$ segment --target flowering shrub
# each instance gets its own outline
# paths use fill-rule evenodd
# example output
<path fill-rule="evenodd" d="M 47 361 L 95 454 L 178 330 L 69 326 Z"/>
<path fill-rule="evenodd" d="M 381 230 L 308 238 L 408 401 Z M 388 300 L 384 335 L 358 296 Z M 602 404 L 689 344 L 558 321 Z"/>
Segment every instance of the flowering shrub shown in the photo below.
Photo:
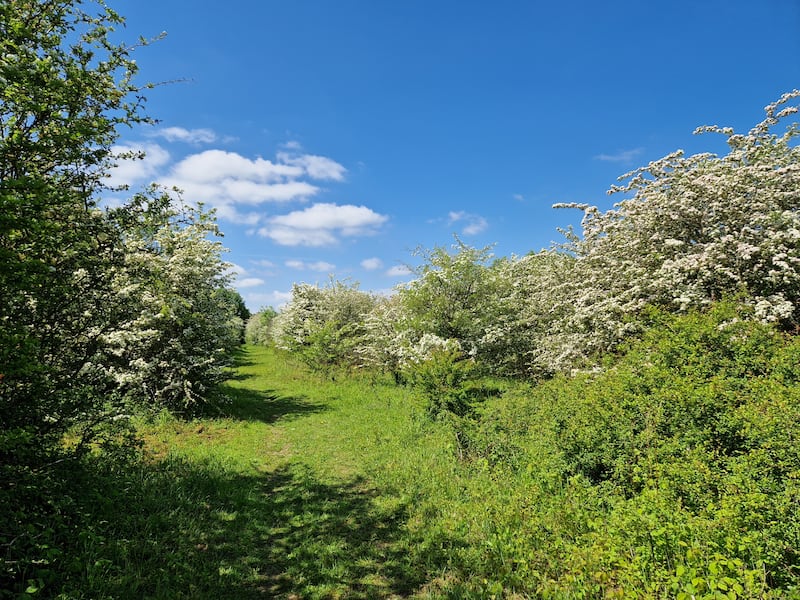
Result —
<path fill-rule="evenodd" d="M 722 298 L 734 296 L 753 308 L 752 318 L 790 328 L 800 326 L 800 149 L 795 141 L 799 130 L 794 124 L 776 133 L 777 127 L 796 112 L 800 91 L 793 91 L 766 107 L 766 119 L 744 134 L 716 126 L 698 128 L 697 133 L 717 133 L 725 135 L 730 149 L 724 157 L 706 153 L 686 157 L 681 150 L 624 175 L 610 193 L 623 197 L 610 211 L 582 204 L 556 205 L 584 211 L 580 234 L 565 230 L 566 241 L 548 250 L 491 262 L 490 248 L 474 249 L 457 239 L 452 252 L 444 248 L 417 251 L 425 260 L 416 271 L 417 277 L 388 299 L 374 300 L 359 322 L 348 319 L 338 321 L 352 329 L 340 331 L 348 341 L 347 360 L 399 373 L 427 335 L 454 341 L 484 369 L 500 375 L 535 376 L 586 369 L 628 337 L 643 331 L 645 306 L 658 306 L 675 313 L 705 307 Z M 321 316 L 322 290 L 297 287 L 292 305 L 279 318 L 284 346 L 303 346 L 309 338 L 309 328 L 332 319 Z M 329 326 L 317 344 L 339 346 L 337 326 Z"/>
<path fill-rule="evenodd" d="M 438 247 L 431 250 L 418 250 L 417 254 L 425 258 L 425 262 L 416 270 L 417 278 L 399 290 L 405 326 L 412 330 L 415 341 L 427 333 L 446 339 L 457 340 L 464 352 L 472 356 L 476 355 L 483 329 L 488 317 L 485 311 L 491 281 L 487 276 L 487 264 L 491 257 L 489 248 L 475 249 L 456 239 L 452 254 L 445 248 Z"/>
<path fill-rule="evenodd" d="M 365 335 L 365 318 L 376 302 L 372 295 L 359 291 L 357 285 L 333 280 L 329 286 L 323 288 L 307 284 L 294 284 L 292 291 L 292 299 L 274 319 L 272 332 L 276 344 L 280 347 L 296 353 L 311 367 L 324 371 L 338 365 L 353 366 L 361 363 L 357 350 Z"/>
<path fill-rule="evenodd" d="M 376 298 L 374 306 L 365 316 L 364 320 L 365 334 L 362 342 L 356 349 L 360 364 L 372 368 L 392 373 L 399 382 L 402 368 L 410 349 L 413 344 L 416 334 L 407 322 L 408 316 L 403 306 L 399 295 L 395 294 L 389 297 Z"/>
<path fill-rule="evenodd" d="M 649 303 L 679 311 L 704 306 L 725 296 L 738 295 L 755 307 L 758 318 L 796 327 L 799 318 L 800 280 L 800 150 L 795 142 L 799 128 L 789 124 L 780 135 L 772 130 L 799 108 L 790 103 L 800 98 L 800 91 L 795 90 L 766 107 L 766 118 L 746 134 L 715 126 L 698 128 L 696 133 L 719 133 L 726 136 L 730 152 L 726 155 L 701 154 L 685 157 L 680 150 L 621 177 L 622 185 L 612 187 L 608 193 L 626 196 L 611 210 L 603 212 L 586 205 L 560 205 L 583 209 L 582 236 L 569 236 L 564 249 L 576 258 L 573 279 L 575 295 L 568 301 L 575 309 L 566 310 L 566 329 L 579 335 L 572 343 L 579 343 L 585 352 L 609 349 L 622 338 L 640 328 L 635 316 Z"/>
<path fill-rule="evenodd" d="M 219 233 L 212 215 L 189 207 L 170 209 L 173 200 L 166 194 L 161 196 L 141 195 L 134 200 L 143 207 L 137 218 L 119 223 L 126 229 L 124 267 L 117 270 L 114 282 L 118 304 L 125 308 L 127 318 L 120 326 L 99 335 L 104 347 L 107 369 L 126 396 L 141 403 L 185 411 L 205 402 L 214 385 L 226 377 L 232 351 L 239 344 L 243 325 L 234 296 L 227 287 L 230 277 L 226 271 L 228 265 L 221 259 L 222 247 L 220 242 L 207 237 Z"/>
<path fill-rule="evenodd" d="M 245 340 L 247 344 L 262 345 L 267 346 L 273 342 L 272 331 L 273 320 L 278 313 L 273 308 L 266 308 L 250 316 L 245 327 Z"/>

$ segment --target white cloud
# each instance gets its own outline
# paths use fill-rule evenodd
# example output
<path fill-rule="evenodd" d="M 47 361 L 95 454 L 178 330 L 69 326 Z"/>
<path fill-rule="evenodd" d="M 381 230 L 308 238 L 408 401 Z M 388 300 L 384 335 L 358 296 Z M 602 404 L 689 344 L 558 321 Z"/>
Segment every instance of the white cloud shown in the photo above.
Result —
<path fill-rule="evenodd" d="M 318 188 L 306 182 L 300 181 L 294 181 L 283 183 L 265 184 L 249 181 L 225 179 L 216 186 L 222 193 L 223 197 L 228 198 L 234 201 L 249 204 L 259 204 L 265 202 L 287 202 L 306 198 L 317 193 Z"/>
<path fill-rule="evenodd" d="M 290 140 L 282 144 L 282 147 L 288 150 L 297 151 L 302 150 L 302 144 L 298 141 L 294 140 Z"/>
<path fill-rule="evenodd" d="M 518 193 L 516 193 L 512 195 L 513 199 L 520 202 L 524 201 L 525 199 L 523 195 Z"/>
<path fill-rule="evenodd" d="M 272 268 L 276 265 L 274 263 L 268 260 L 264 259 L 261 259 L 257 260 L 252 260 L 251 262 L 256 265 L 263 268 Z"/>
<path fill-rule="evenodd" d="M 379 269 L 383 266 L 383 262 L 378 258 L 369 258 L 361 261 L 360 265 L 366 270 L 375 270 Z"/>
<path fill-rule="evenodd" d="M 463 233 L 467 235 L 475 235 L 482 232 L 488 227 L 488 223 L 484 217 L 478 217 L 477 219 L 464 227 Z"/>
<path fill-rule="evenodd" d="M 211 143 L 217 140 L 217 136 L 212 130 L 203 128 L 197 129 L 187 129 L 180 127 L 165 127 L 150 133 L 150 137 L 160 137 L 170 142 L 183 142 L 192 144 L 205 143 Z"/>
<path fill-rule="evenodd" d="M 337 239 L 332 233 L 321 230 L 300 230 L 283 227 L 273 227 L 263 227 L 257 231 L 262 237 L 266 237 L 278 244 L 286 246 L 302 246 L 317 247 L 337 244 Z"/>
<path fill-rule="evenodd" d="M 340 236 L 360 235 L 377 225 L 368 219 L 362 223 L 354 212 L 367 211 L 372 218 L 385 219 L 363 207 L 338 207 L 323 214 L 325 208 L 316 208 L 309 214 L 290 213 L 269 222 L 258 205 L 308 201 L 322 191 L 317 181 L 342 181 L 347 170 L 341 164 L 324 156 L 300 153 L 301 147 L 298 142 L 287 142 L 273 161 L 260 157 L 250 158 L 234 152 L 217 149 L 210 149 L 193 153 L 172 164 L 169 152 L 159 145 L 151 142 L 116 146 L 112 150 L 121 155 L 145 154 L 141 160 L 120 159 L 118 166 L 110 171 L 109 185 L 115 186 L 139 184 L 157 181 L 164 187 L 181 189 L 185 200 L 192 203 L 201 202 L 216 209 L 219 220 L 248 225 L 255 228 L 269 223 L 267 236 L 284 245 L 304 245 L 315 246 L 333 244 Z M 219 139 L 212 130 L 166 127 L 149 134 L 170 141 L 209 143 Z M 296 223 L 292 219 L 314 218 L 315 214 L 326 222 L 319 225 Z"/>
<path fill-rule="evenodd" d="M 483 217 L 463 211 L 451 211 L 448 216 L 448 223 L 451 225 L 455 223 L 463 223 L 462 233 L 465 235 L 474 235 L 482 232 L 488 228 L 488 221 Z"/>
<path fill-rule="evenodd" d="M 322 246 L 336 243 L 339 236 L 350 237 L 372 234 L 384 223 L 388 220 L 387 216 L 379 214 L 364 206 L 346 205 L 339 205 L 328 203 L 317 203 L 308 208 L 273 217 L 269 221 L 268 225 L 259 230 L 260 235 L 270 238 L 278 244 L 292 246 L 300 245 L 311 246 Z"/>
<path fill-rule="evenodd" d="M 249 159 L 236 153 L 220 150 L 209 150 L 191 155 L 179 162 L 172 170 L 172 175 L 177 178 L 185 178 L 193 181 L 206 183 L 219 181 L 244 179 L 249 181 L 268 182 L 280 181 L 287 177 L 297 177 L 303 174 L 302 168 L 283 164 L 277 164 L 263 158 Z"/>
<path fill-rule="evenodd" d="M 248 274 L 248 271 L 243 267 L 235 263 L 229 263 L 226 273 L 233 276 L 235 287 L 243 289 L 248 288 L 257 287 L 266 283 L 263 279 L 255 277 L 242 277 Z"/>
<path fill-rule="evenodd" d="M 614 154 L 600 154 L 593 157 L 596 160 L 620 163 L 628 163 L 633 161 L 637 157 L 643 153 L 644 149 L 642 148 L 636 148 L 630 150 L 620 151 Z"/>
<path fill-rule="evenodd" d="M 262 285 L 266 282 L 263 279 L 254 277 L 250 277 L 235 281 L 235 286 L 238 288 L 246 288 L 257 287 Z"/>
<path fill-rule="evenodd" d="M 143 143 L 141 144 L 134 144 L 116 145 L 111 148 L 112 153 L 117 156 L 116 165 L 109 172 L 111 176 L 108 183 L 114 186 L 150 183 L 156 179 L 160 171 L 170 160 L 169 152 L 157 144 Z"/>
<path fill-rule="evenodd" d="M 312 262 L 308 263 L 300 260 L 287 260 L 284 264 L 288 267 L 298 270 L 308 270 L 320 272 L 332 272 L 336 267 L 334 264 L 323 261 Z"/>
<path fill-rule="evenodd" d="M 339 181 L 343 180 L 346 169 L 340 164 L 324 156 L 312 155 L 307 154 L 296 156 L 283 152 L 284 153 L 278 153 L 277 157 L 280 163 L 301 168 L 303 172 L 313 179 L 320 180 L 332 180 Z"/>
<path fill-rule="evenodd" d="M 229 267 L 226 271 L 227 273 L 238 277 L 238 276 L 246 274 L 246 269 L 239 265 L 235 263 L 229 263 Z"/>
<path fill-rule="evenodd" d="M 402 277 L 410 275 L 413 272 L 407 266 L 403 265 L 399 265 L 392 267 L 386 271 L 386 275 L 392 277 Z"/>
<path fill-rule="evenodd" d="M 310 270 L 320 272 L 331 272 L 336 268 L 334 264 L 323 261 L 318 261 L 316 262 L 310 263 L 309 262 L 307 266 Z"/>
<path fill-rule="evenodd" d="M 262 218 L 260 214 L 253 212 L 243 213 L 239 211 L 232 204 L 216 204 L 217 218 L 235 223 L 254 226 L 258 224 Z M 181 188 L 185 192 L 184 196 L 188 199 L 205 202 L 212 203 L 213 198 L 206 198 L 201 195 L 190 195 L 188 190 Z"/>

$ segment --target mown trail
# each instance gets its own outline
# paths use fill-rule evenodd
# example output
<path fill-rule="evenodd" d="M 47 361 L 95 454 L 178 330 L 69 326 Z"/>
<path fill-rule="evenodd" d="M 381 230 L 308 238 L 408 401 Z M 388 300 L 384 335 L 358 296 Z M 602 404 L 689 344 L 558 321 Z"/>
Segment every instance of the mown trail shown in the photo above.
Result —
<path fill-rule="evenodd" d="M 182 496 L 185 501 L 173 511 L 179 525 L 174 543 L 184 545 L 180 569 L 174 585 L 155 590 L 154 597 L 171 597 L 366 598 L 402 598 L 420 595 L 426 574 L 409 562 L 411 539 L 406 527 L 408 494 L 400 488 L 392 489 L 390 470 L 419 469 L 419 465 L 402 464 L 401 447 L 415 436 L 410 399 L 404 389 L 356 379 L 339 382 L 313 375 L 268 349 L 250 347 L 243 352 L 237 377 L 225 385 L 233 401 L 222 416 L 186 422 L 168 420 L 145 430 L 146 446 L 155 461 L 176 475 L 169 497 Z M 189 579 L 194 589 L 178 590 Z"/>

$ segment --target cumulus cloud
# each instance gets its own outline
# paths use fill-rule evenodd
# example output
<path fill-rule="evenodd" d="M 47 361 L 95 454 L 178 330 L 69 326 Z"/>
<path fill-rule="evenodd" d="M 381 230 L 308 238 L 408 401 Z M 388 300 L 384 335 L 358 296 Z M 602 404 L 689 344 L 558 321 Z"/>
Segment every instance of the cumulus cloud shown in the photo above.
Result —
<path fill-rule="evenodd" d="M 237 288 L 248 288 L 257 287 L 262 285 L 266 282 L 263 279 L 254 277 L 250 277 L 237 280 L 235 284 Z"/>
<path fill-rule="evenodd" d="M 297 177 L 303 174 L 303 170 L 299 167 L 282 164 L 277 164 L 263 158 L 249 159 L 236 153 L 216 149 L 205 151 L 186 157 L 173 168 L 172 175 L 179 178 L 188 178 L 194 181 L 204 183 L 227 180 L 240 180 L 266 182 L 280 181 L 287 177 Z"/>
<path fill-rule="evenodd" d="M 372 234 L 384 223 L 388 220 L 387 216 L 379 214 L 364 206 L 346 205 L 338 205 L 330 203 L 317 203 L 308 208 L 269 218 L 268 225 L 259 229 L 259 234 L 272 240 L 281 245 L 294 246 L 300 245 L 309 246 L 322 246 L 335 244 L 340 237 L 349 237 Z"/>
<path fill-rule="evenodd" d="M 212 130 L 203 128 L 195 129 L 188 129 L 180 127 L 167 127 L 155 130 L 148 135 L 151 137 L 159 137 L 164 139 L 169 142 L 183 142 L 192 144 L 207 143 L 211 143 L 217 140 L 217 136 Z"/>
<path fill-rule="evenodd" d="M 263 279 L 255 277 L 243 277 L 249 273 L 244 267 L 235 263 L 230 263 L 225 273 L 233 277 L 236 288 L 248 288 L 257 287 L 266 283 Z"/>
<path fill-rule="evenodd" d="M 644 149 L 642 148 L 635 148 L 635 149 L 620 151 L 613 154 L 600 154 L 593 157 L 596 160 L 619 163 L 629 163 L 643 153 Z"/>
<path fill-rule="evenodd" d="M 298 260 L 287 260 L 284 264 L 288 267 L 299 270 L 308 270 L 320 272 L 331 272 L 336 268 L 334 264 L 323 261 L 309 262 Z"/>
<path fill-rule="evenodd" d="M 378 258 L 370 258 L 362 260 L 360 264 L 363 269 L 370 271 L 379 269 L 383 266 L 383 262 Z"/>
<path fill-rule="evenodd" d="M 157 144 L 147 143 L 135 144 L 116 145 L 111 148 L 113 155 L 117 156 L 116 165 L 108 171 L 110 175 L 109 184 L 113 186 L 145 184 L 150 183 L 155 180 L 163 167 L 169 163 L 170 156 L 169 152 Z"/>
<path fill-rule="evenodd" d="M 226 273 L 237 277 L 246 273 L 246 269 L 243 267 L 235 263 L 229 263 Z"/>
<path fill-rule="evenodd" d="M 263 227 L 258 230 L 259 235 L 270 239 L 277 244 L 287 246 L 302 246 L 317 247 L 337 244 L 338 239 L 334 234 L 328 231 L 320 230 L 300 230 L 277 226 L 272 226 L 268 227 Z"/>
<path fill-rule="evenodd" d="M 278 154 L 278 160 L 283 164 L 300 168 L 306 174 L 313 179 L 320 180 L 332 180 L 339 181 L 343 180 L 346 169 L 340 164 L 326 157 L 322 156 L 305 154 L 297 156 L 293 156 L 288 153 L 283 152 Z"/>
<path fill-rule="evenodd" d="M 458 223 L 463 224 L 462 233 L 465 235 L 474 235 L 483 232 L 488 226 L 488 222 L 484 217 L 462 211 L 451 211 L 448 216 L 448 223 L 451 225 Z"/>
<path fill-rule="evenodd" d="M 392 277 L 402 277 L 410 275 L 412 272 L 408 266 L 402 265 L 399 265 L 392 267 L 386 271 L 386 275 Z"/>
<path fill-rule="evenodd" d="M 272 268 L 276 265 L 274 263 L 268 260 L 264 259 L 261 259 L 257 260 L 252 260 L 251 262 L 256 265 L 260 267 L 270 269 L 268 268 Z"/>
<path fill-rule="evenodd" d="M 219 220 L 247 225 L 278 244 L 290 246 L 321 246 L 335 244 L 340 238 L 373 233 L 387 218 L 363 206 L 324 204 L 316 204 L 305 210 L 268 218 L 261 207 L 266 204 L 280 204 L 309 201 L 321 192 L 319 182 L 344 180 L 347 170 L 343 165 L 328 157 L 303 152 L 300 143 L 290 141 L 285 144 L 272 161 L 261 157 L 250 158 L 231 151 L 212 149 L 192 153 L 173 163 L 168 151 L 156 143 L 121 145 L 113 148 L 121 157 L 118 166 L 111 170 L 110 185 L 132 185 L 157 181 L 163 186 L 182 190 L 184 199 L 189 202 L 201 202 L 216 209 Z M 219 139 L 212 130 L 166 127 L 149 134 L 171 142 L 209 143 Z M 144 153 L 144 159 L 131 161 L 130 156 Z"/>
<path fill-rule="evenodd" d="M 259 157 L 251 159 L 236 153 L 216 149 L 193 154 L 178 162 L 164 178 L 164 184 L 184 190 L 187 199 L 206 203 L 217 207 L 219 218 L 234 222 L 254 225 L 263 220 L 253 211 L 242 211 L 241 205 L 255 206 L 266 203 L 282 203 L 306 201 L 320 192 L 320 188 L 310 181 L 321 180 L 342 180 L 346 169 L 331 159 L 314 155 L 289 156 L 285 153 L 279 153 L 277 161 L 273 161 Z"/>

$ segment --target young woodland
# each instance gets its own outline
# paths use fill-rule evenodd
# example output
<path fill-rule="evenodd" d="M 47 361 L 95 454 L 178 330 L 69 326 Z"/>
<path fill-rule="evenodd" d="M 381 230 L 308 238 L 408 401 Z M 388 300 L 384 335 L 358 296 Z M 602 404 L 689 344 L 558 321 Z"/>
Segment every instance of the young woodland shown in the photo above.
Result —
<path fill-rule="evenodd" d="M 100 3 L 7 0 L 0 7 L 0 598 L 800 598 L 800 172 L 797 90 L 767 106 L 765 118 L 746 133 L 704 126 L 697 133 L 725 136 L 725 155 L 674 153 L 623 176 L 611 190 L 618 200 L 610 211 L 574 204 L 584 215 L 579 231 L 565 230 L 561 246 L 501 259 L 457 240 L 452 248 L 420 249 L 414 280 L 387 297 L 362 291 L 351 281 L 296 285 L 285 308 L 250 315 L 231 285 L 214 213 L 156 185 L 113 205 L 107 202 L 109 169 L 119 159 L 111 149 L 124 127 L 150 123 L 131 47 L 112 44 L 111 32 L 123 19 Z"/>

